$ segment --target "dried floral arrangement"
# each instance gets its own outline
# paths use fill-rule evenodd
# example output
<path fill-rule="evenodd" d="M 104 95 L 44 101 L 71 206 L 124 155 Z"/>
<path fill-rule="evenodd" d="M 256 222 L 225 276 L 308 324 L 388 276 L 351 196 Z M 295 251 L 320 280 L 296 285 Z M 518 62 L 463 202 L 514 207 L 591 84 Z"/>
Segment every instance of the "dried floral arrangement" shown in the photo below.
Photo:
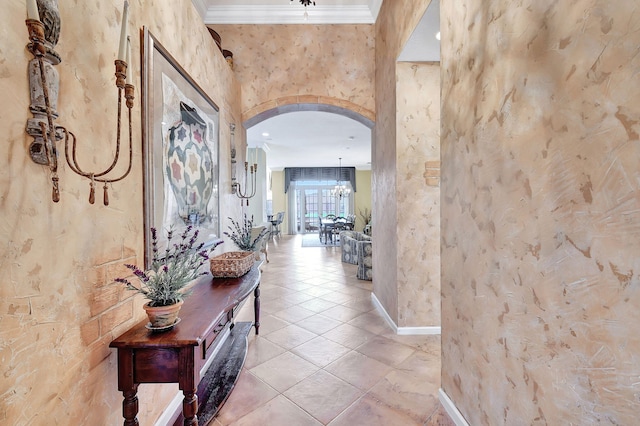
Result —
<path fill-rule="evenodd" d="M 248 219 L 245 213 L 242 224 L 229 217 L 233 226 L 227 226 L 231 232 L 224 232 L 223 234 L 229 237 L 240 250 L 247 251 L 256 251 L 256 246 L 263 236 L 267 233 L 267 229 L 263 229 L 256 237 L 252 238 L 253 216 L 249 219 Z"/>
<path fill-rule="evenodd" d="M 206 271 L 201 271 L 201 267 L 206 263 L 209 257 L 207 251 L 203 249 L 204 243 L 196 244 L 199 231 L 189 225 L 180 236 L 178 241 L 174 243 L 174 232 L 172 228 L 167 231 L 167 245 L 165 251 L 159 251 L 157 230 L 151 227 L 152 245 L 152 262 L 149 270 L 143 270 L 134 265 L 129 264 L 125 265 L 141 283 L 137 287 L 128 278 L 117 278 L 115 281 L 125 284 L 126 288 L 139 293 L 149 300 L 149 305 L 154 307 L 171 305 L 183 300 L 188 294 L 183 291 L 184 287 L 196 278 L 207 273 Z M 221 241 L 216 244 L 209 250 L 213 250 Z"/>

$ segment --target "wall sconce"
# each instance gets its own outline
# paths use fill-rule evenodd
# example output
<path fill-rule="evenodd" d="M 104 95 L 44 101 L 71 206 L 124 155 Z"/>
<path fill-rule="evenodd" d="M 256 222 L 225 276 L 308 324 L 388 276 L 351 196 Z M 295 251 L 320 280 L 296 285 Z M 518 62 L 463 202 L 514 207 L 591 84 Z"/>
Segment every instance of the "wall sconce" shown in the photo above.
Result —
<path fill-rule="evenodd" d="M 257 183 L 257 174 L 258 164 L 256 163 L 249 165 L 248 161 L 244 162 L 244 184 L 245 192 L 242 191 L 242 187 L 236 178 L 236 169 L 237 163 L 236 158 L 235 135 L 235 124 L 230 124 L 231 138 L 231 192 L 237 195 L 241 200 L 241 206 L 246 199 L 246 206 L 249 206 L 249 199 L 256 195 Z M 252 189 L 249 192 L 247 183 L 248 179 Z"/>
<path fill-rule="evenodd" d="M 230 126 L 230 146 L 231 168 L 230 167 L 231 175 L 231 190 L 234 195 L 236 192 L 236 166 L 237 162 L 236 157 L 235 134 L 235 124 L 231 123 Z"/>
<path fill-rule="evenodd" d="M 103 201 L 105 206 L 109 204 L 108 191 L 108 184 L 122 180 L 129 174 L 132 164 L 132 125 L 131 121 L 134 96 L 134 87 L 131 83 L 131 72 L 127 73 L 127 65 L 130 60 L 130 45 L 127 33 L 128 2 L 125 0 L 124 6 L 118 58 L 115 62 L 116 85 L 118 89 L 118 104 L 116 152 L 111 164 L 104 170 L 97 172 L 86 172 L 78 164 L 76 154 L 76 136 L 64 127 L 54 123 L 58 117 L 57 106 L 59 87 L 59 75 L 54 66 L 61 62 L 60 56 L 54 49 L 58 41 L 60 32 L 60 18 L 57 0 L 27 0 L 27 16 L 26 24 L 29 34 L 29 42 L 26 48 L 35 56 L 28 64 L 30 95 L 30 110 L 34 117 L 27 120 L 26 132 L 34 138 L 29 148 L 29 154 L 35 163 L 49 166 L 52 176 L 52 200 L 57 203 L 60 199 L 58 168 L 58 152 L 55 142 L 65 139 L 65 160 L 73 172 L 90 180 L 90 190 L 89 203 L 95 204 L 95 182 L 104 183 Z M 117 165 L 120 153 L 121 115 L 123 90 L 129 115 L 129 164 L 126 171 L 118 177 L 106 177 Z M 68 151 L 71 144 L 71 155 Z"/>

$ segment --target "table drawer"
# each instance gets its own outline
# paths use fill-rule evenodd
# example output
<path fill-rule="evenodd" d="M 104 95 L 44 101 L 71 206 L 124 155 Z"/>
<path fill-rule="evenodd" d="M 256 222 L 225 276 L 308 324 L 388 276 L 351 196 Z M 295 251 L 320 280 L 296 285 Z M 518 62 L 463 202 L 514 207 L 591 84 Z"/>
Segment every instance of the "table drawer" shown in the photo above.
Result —
<path fill-rule="evenodd" d="M 224 329 L 231 321 L 233 317 L 233 311 L 230 311 L 222 317 L 205 337 L 202 346 L 202 359 L 206 359 L 210 355 L 213 343 L 214 343 L 219 335 Z"/>

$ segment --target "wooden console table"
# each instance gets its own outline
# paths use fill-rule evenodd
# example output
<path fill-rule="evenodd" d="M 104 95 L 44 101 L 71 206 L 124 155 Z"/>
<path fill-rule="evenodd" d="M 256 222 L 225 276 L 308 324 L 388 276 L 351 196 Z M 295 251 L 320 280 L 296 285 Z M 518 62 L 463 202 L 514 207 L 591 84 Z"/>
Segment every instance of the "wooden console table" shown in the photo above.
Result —
<path fill-rule="evenodd" d="M 178 383 L 184 395 L 182 412 L 184 419 L 184 425 L 197 425 L 198 399 L 196 393 L 202 369 L 214 352 L 216 339 L 229 323 L 231 328 L 235 313 L 241 302 L 254 293 L 255 332 L 259 333 L 260 291 L 259 287 L 260 279 L 259 264 L 255 264 L 247 274 L 238 278 L 213 278 L 209 275 L 202 277 L 192 288 L 192 293 L 186 298 L 179 315 L 181 320 L 172 330 L 160 333 L 153 333 L 145 328 L 146 319 L 111 342 L 110 347 L 117 348 L 118 366 L 118 388 L 124 395 L 123 408 L 124 426 L 138 425 L 137 415 L 138 407 L 137 389 L 140 383 Z"/>

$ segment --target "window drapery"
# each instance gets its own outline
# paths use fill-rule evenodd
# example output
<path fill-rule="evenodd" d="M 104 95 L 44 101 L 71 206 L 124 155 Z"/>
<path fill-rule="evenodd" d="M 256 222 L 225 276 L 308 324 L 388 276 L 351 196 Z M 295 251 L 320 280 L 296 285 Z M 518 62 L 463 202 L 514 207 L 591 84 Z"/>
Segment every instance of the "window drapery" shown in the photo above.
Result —
<path fill-rule="evenodd" d="M 355 167 L 299 167 L 297 168 L 285 168 L 284 190 L 286 194 L 289 189 L 291 182 L 302 181 L 324 181 L 333 183 L 338 179 L 343 182 L 350 182 L 353 191 L 356 192 Z"/>

